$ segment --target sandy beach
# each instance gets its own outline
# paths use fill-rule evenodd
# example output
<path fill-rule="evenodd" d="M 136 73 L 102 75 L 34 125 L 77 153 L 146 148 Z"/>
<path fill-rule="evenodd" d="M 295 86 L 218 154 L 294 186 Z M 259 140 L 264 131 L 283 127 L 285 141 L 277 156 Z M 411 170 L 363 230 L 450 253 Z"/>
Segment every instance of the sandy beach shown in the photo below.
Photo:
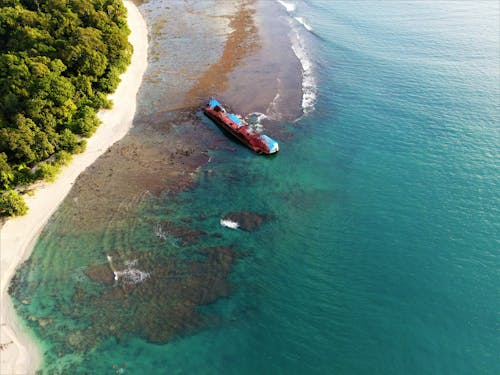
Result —
<path fill-rule="evenodd" d="M 132 124 L 136 108 L 136 98 L 147 64 L 148 39 L 146 22 L 133 2 L 128 0 L 123 2 L 128 10 L 128 22 L 131 32 L 129 39 L 134 48 L 131 65 L 121 77 L 121 82 L 116 92 L 110 96 L 114 103 L 113 109 L 99 112 L 102 124 L 88 142 L 86 152 L 75 156 L 71 164 L 65 168 L 54 183 L 44 183 L 36 188 L 34 195 L 26 197 L 26 202 L 29 207 L 29 213 L 25 216 L 7 220 L 0 231 L 1 282 L 0 287 L 1 320 L 0 333 L 0 374 L 33 374 L 40 367 L 42 357 L 29 332 L 24 329 L 16 316 L 9 296 L 7 292 L 9 282 L 19 264 L 29 257 L 38 236 L 48 220 L 71 189 L 77 177 L 113 144 L 127 134 Z"/>

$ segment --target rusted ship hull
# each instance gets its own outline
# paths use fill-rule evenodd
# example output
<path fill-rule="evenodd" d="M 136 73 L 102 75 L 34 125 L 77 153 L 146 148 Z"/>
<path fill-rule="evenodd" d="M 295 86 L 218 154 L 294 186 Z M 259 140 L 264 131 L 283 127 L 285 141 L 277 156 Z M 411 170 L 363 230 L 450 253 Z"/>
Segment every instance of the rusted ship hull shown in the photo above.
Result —
<path fill-rule="evenodd" d="M 208 104 L 204 107 L 204 113 L 222 129 L 231 135 L 253 151 L 259 154 L 273 154 L 279 152 L 279 146 L 277 142 L 269 137 L 258 132 L 249 125 L 240 117 L 232 113 L 227 112 L 223 106 L 216 99 L 211 99 Z"/>

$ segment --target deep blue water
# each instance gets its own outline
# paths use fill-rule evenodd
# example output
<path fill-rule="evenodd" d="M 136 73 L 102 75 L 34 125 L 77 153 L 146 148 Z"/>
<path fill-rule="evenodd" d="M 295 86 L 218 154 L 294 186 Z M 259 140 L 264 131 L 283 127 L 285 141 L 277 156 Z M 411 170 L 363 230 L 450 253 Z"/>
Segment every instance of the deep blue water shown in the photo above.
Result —
<path fill-rule="evenodd" d="M 111 364 L 126 362 L 126 374 L 500 374 L 499 296 L 500 270 L 499 53 L 499 6 L 497 1 L 369 1 L 289 0 L 289 14 L 283 6 L 282 17 L 289 17 L 294 31 L 290 37 L 302 47 L 312 96 L 314 109 L 297 122 L 272 125 L 269 130 L 284 128 L 291 135 L 280 142 L 280 154 L 271 158 L 256 157 L 242 148 L 237 152 L 213 151 L 211 162 L 201 171 L 197 188 L 176 197 L 152 198 L 144 203 L 143 216 L 152 217 L 167 208 L 181 217 L 207 216 L 200 229 L 221 231 L 224 240 L 245 254 L 230 276 L 235 288 L 233 295 L 203 308 L 203 315 L 218 317 L 217 323 L 163 345 L 154 345 L 135 337 L 118 343 L 111 339 L 86 356 L 76 369 L 112 373 Z M 235 231 L 220 227 L 219 220 L 226 211 L 249 210 L 274 216 L 256 232 Z M 299 17 L 311 30 L 306 29 L 292 17 Z"/>

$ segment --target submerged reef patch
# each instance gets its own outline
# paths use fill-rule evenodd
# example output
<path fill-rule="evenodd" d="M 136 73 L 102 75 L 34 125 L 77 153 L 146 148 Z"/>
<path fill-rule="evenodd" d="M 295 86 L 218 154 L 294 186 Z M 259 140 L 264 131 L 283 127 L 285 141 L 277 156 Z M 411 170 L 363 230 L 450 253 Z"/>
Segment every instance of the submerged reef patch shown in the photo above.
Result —
<path fill-rule="evenodd" d="M 101 262 L 89 265 L 84 272 L 87 277 L 80 279 L 75 283 L 69 303 L 63 298 L 55 298 L 52 305 L 40 310 L 41 301 L 37 302 L 38 306 L 32 312 L 30 306 L 32 302 L 27 297 L 31 288 L 37 287 L 36 283 L 30 282 L 29 277 L 19 277 L 30 270 L 33 265 L 27 262 L 11 285 L 10 292 L 15 298 L 18 311 L 33 325 L 39 335 L 44 339 L 50 337 L 58 356 L 90 350 L 98 343 L 110 339 L 122 340 L 127 337 L 140 337 L 152 343 L 164 343 L 180 335 L 187 334 L 202 326 L 204 319 L 198 310 L 200 306 L 215 302 L 219 298 L 228 296 L 231 290 L 228 277 L 239 254 L 231 246 L 197 248 L 190 257 L 169 256 L 145 251 L 115 251 L 108 255 L 108 263 Z M 55 319 L 47 319 L 54 314 L 59 314 L 73 323 L 60 330 L 53 326 Z M 59 292 L 55 289 L 54 296 Z"/>

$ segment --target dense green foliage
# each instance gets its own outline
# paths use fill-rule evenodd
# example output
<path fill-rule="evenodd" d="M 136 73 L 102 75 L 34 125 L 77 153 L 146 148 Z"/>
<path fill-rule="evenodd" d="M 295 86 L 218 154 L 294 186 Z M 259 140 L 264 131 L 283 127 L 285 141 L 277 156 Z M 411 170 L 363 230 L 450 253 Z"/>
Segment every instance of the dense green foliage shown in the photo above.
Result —
<path fill-rule="evenodd" d="M 27 207 L 22 197 L 15 191 L 9 190 L 10 191 L 3 192 L 0 196 L 0 216 L 19 216 L 27 214 Z"/>
<path fill-rule="evenodd" d="M 129 31 L 126 22 L 126 9 L 120 0 L 1 0 L 0 5 L 0 194 L 17 186 L 28 184 L 39 178 L 53 177 L 53 169 L 61 162 L 47 161 L 35 168 L 39 163 L 62 152 L 70 153 L 81 152 L 86 145 L 82 138 L 91 135 L 99 124 L 96 114 L 98 109 L 112 105 L 105 97 L 115 90 L 119 82 L 119 76 L 130 62 L 132 48 L 128 41 Z"/>

